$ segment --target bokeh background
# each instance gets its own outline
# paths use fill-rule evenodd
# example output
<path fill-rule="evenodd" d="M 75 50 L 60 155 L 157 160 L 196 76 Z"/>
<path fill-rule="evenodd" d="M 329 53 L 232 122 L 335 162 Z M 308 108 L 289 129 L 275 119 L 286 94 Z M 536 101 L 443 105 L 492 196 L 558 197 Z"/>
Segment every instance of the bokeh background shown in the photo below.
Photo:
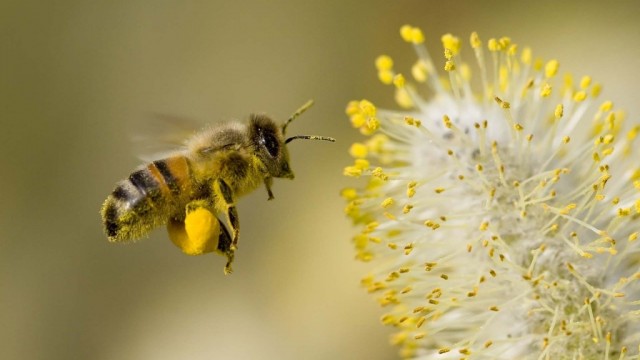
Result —
<path fill-rule="evenodd" d="M 439 36 L 449 31 L 467 41 L 470 32 L 476 29 L 484 40 L 508 34 L 516 43 L 532 45 L 536 56 L 560 59 L 561 67 L 578 75 L 589 74 L 605 85 L 603 98 L 613 99 L 617 107 L 627 108 L 631 122 L 639 120 L 640 9 L 636 1 L 428 1 L 386 0 L 358 1 L 140 1 L 56 1 L 2 0 L 0 8 L 0 359 L 393 359 L 397 351 L 388 345 L 389 330 L 378 324 L 382 311 L 358 284 L 368 267 L 354 261 L 350 238 L 354 231 L 344 216 L 339 190 L 354 181 L 342 177 L 342 168 L 351 161 L 346 150 L 357 137 L 343 112 L 348 100 L 365 98 L 392 108 L 392 89 L 378 83 L 372 61 L 383 52 L 393 56 L 402 72 L 415 60 L 411 49 L 399 39 L 398 30 L 404 22 L 422 27 L 436 59 L 441 52 Z M 290 128 L 292 132 L 335 136 L 338 143 L 295 142 L 290 145 L 296 181 L 275 180 L 275 201 L 267 202 L 265 190 L 259 190 L 239 202 L 242 234 L 233 276 L 223 276 L 224 258 L 213 255 L 194 257 L 183 256 L 162 230 L 133 245 L 110 245 L 103 236 L 98 209 L 115 184 L 139 164 L 131 149 L 127 130 L 153 112 L 211 121 L 245 118 L 250 112 L 266 112 L 282 120 L 309 98 L 316 99 L 316 106 Z"/>

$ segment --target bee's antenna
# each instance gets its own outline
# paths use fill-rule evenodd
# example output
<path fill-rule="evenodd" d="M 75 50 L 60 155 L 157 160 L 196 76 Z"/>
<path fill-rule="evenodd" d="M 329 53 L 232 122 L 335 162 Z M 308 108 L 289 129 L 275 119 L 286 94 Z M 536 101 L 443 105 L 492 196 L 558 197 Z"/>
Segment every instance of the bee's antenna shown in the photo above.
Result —
<path fill-rule="evenodd" d="M 290 118 L 283 124 L 282 129 L 282 134 L 285 135 L 287 126 L 294 120 L 307 110 L 314 104 L 314 100 L 309 100 L 292 114 Z"/>
<path fill-rule="evenodd" d="M 334 138 L 322 136 L 304 135 L 298 135 L 286 139 L 284 144 L 286 144 L 293 140 L 298 139 L 321 140 L 333 142 L 337 141 Z"/>

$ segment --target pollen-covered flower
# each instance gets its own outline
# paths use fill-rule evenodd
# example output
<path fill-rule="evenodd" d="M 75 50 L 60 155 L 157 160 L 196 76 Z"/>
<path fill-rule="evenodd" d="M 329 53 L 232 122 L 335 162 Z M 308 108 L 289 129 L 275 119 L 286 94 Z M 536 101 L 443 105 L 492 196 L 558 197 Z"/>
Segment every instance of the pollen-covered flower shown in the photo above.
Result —
<path fill-rule="evenodd" d="M 412 81 L 394 69 L 390 56 L 380 56 L 375 62 L 381 82 L 395 86 L 396 100 L 406 111 L 380 110 L 368 100 L 351 101 L 346 109 L 352 124 L 368 137 L 350 148 L 355 163 L 345 168 L 345 175 L 366 179 L 362 186 L 343 190 L 347 213 L 362 231 L 353 238 L 359 260 L 372 263 L 372 272 L 362 282 L 386 310 L 380 321 L 397 329 L 391 341 L 401 348 L 402 357 L 432 359 L 637 359 L 640 340 L 640 247 L 637 240 L 640 229 L 640 152 L 636 138 L 640 126 L 626 126 L 624 116 L 610 101 L 597 100 L 602 87 L 587 76 L 579 78 L 560 74 L 558 60 L 535 60 L 529 48 L 520 49 L 508 38 L 490 39 L 485 47 L 475 32 L 470 36 L 471 56 L 462 50 L 462 41 L 449 34 L 443 36 L 444 68 L 439 72 L 425 45 L 421 30 L 405 25 L 401 30 L 402 38 L 413 45 L 419 57 L 411 69 Z M 474 58 L 474 65 L 462 60 Z"/>

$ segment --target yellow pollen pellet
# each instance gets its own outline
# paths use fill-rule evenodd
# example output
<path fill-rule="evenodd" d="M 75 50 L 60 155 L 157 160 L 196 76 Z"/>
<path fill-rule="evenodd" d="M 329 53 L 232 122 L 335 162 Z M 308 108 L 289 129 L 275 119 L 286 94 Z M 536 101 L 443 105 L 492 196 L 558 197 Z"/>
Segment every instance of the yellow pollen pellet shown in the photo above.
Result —
<path fill-rule="evenodd" d="M 550 78 L 556 75 L 558 71 L 559 66 L 559 62 L 558 61 L 554 59 L 555 60 L 550 60 L 545 66 L 545 77 Z"/>
<path fill-rule="evenodd" d="M 393 65 L 393 61 L 392 58 L 386 55 L 380 55 L 375 61 L 375 65 L 378 70 L 388 70 L 392 69 Z"/>

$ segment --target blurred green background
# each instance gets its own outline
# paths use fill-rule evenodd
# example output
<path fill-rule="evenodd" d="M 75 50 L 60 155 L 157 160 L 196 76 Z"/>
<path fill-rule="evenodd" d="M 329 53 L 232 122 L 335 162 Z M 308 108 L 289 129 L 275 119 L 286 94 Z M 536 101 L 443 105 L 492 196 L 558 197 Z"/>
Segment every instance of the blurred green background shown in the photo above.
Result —
<path fill-rule="evenodd" d="M 452 31 L 466 42 L 471 31 L 477 30 L 483 39 L 509 34 L 516 43 L 532 45 L 535 55 L 560 60 L 561 68 L 579 75 L 588 74 L 605 84 L 604 96 L 629 111 L 632 122 L 640 116 L 638 99 L 640 40 L 639 8 L 636 1 L 595 2 L 437 1 L 376 0 L 363 2 L 329 1 L 5 1 L 0 2 L 0 154 L 0 359 L 391 359 L 397 352 L 387 344 L 390 331 L 378 324 L 382 311 L 358 284 L 368 267 L 354 261 L 350 238 L 354 231 L 344 215 L 339 190 L 354 181 L 342 177 L 342 167 L 350 162 L 346 149 L 357 137 L 343 112 L 348 100 L 366 98 L 386 107 L 393 106 L 392 89 L 378 83 L 373 63 L 376 56 L 386 52 L 396 59 L 398 70 L 406 72 L 415 58 L 410 47 L 399 39 L 398 30 L 404 22 L 422 27 L 435 57 L 439 59 L 441 34 Z M 224 258 L 216 256 L 187 257 L 170 243 L 164 231 L 154 231 L 150 239 L 131 245 L 108 244 L 102 232 L 98 209 L 109 192 L 140 163 L 131 150 L 127 129 L 153 112 L 213 121 L 244 118 L 251 112 L 264 112 L 283 120 L 310 97 L 317 105 L 290 128 L 290 132 L 336 136 L 338 143 L 294 142 L 289 146 L 296 181 L 275 180 L 275 201 L 267 202 L 263 188 L 240 201 L 239 210 L 243 230 L 233 276 L 223 276 Z"/>

